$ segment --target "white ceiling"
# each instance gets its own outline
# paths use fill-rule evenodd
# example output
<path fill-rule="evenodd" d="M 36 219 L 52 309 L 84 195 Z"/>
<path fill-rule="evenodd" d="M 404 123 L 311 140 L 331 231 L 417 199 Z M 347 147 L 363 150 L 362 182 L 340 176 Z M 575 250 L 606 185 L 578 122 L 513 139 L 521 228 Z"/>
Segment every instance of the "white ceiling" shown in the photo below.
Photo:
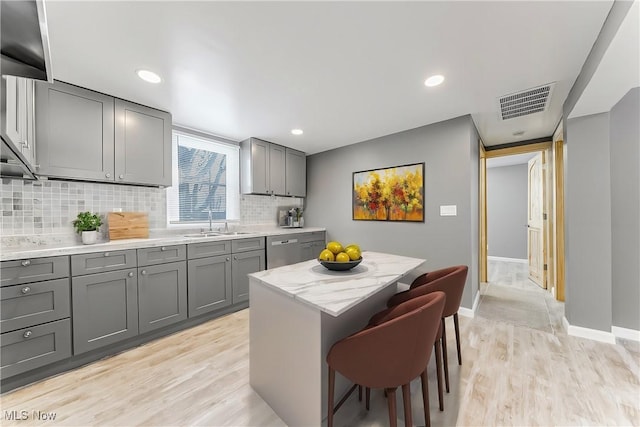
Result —
<path fill-rule="evenodd" d="M 313 153 L 471 113 L 486 146 L 550 136 L 560 119 L 562 104 L 581 68 L 613 1 L 453 2 L 149 2 L 48 1 L 47 6 L 54 78 L 172 112 L 176 124 L 239 140 L 253 136 Z M 497 97 L 551 82 L 556 82 L 549 111 L 502 122 L 498 118 Z M 141 67 L 157 71 L 165 79 L 159 86 L 142 82 L 133 72 Z M 440 86 L 427 89 L 422 83 L 431 74 L 444 74 L 447 80 Z M 290 135 L 291 128 L 303 128 L 304 136 Z M 524 130 L 524 136 L 514 137 L 513 132 Z"/>
<path fill-rule="evenodd" d="M 632 88 L 640 86 L 640 2 L 636 0 L 624 19 L 585 90 L 569 115 L 570 118 L 610 111 L 613 106 Z"/>

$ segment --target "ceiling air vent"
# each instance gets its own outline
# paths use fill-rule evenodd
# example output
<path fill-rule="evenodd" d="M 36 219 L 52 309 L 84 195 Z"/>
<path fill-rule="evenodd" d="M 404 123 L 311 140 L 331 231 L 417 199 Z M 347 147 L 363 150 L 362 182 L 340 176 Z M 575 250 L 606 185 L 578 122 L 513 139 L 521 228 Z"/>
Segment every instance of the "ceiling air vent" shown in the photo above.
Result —
<path fill-rule="evenodd" d="M 524 91 L 503 96 L 499 98 L 500 115 L 502 120 L 505 120 L 545 111 L 549 104 L 549 100 L 553 89 L 554 83 L 549 84 L 530 89 Z"/>

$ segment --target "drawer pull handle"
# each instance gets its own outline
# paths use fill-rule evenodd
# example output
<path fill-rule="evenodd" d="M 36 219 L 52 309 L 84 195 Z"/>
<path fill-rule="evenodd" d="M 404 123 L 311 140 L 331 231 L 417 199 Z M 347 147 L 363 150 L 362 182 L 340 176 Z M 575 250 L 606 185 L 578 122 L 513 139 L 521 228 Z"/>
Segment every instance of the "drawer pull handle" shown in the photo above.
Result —
<path fill-rule="evenodd" d="M 162 248 L 161 246 L 161 251 L 166 251 L 167 249 L 167 248 L 163 246 Z"/>
<path fill-rule="evenodd" d="M 23 293 L 21 294 L 26 294 L 30 292 L 31 288 L 27 286 L 23 288 L 22 288 L 21 292 Z"/>
<path fill-rule="evenodd" d="M 237 256 L 234 256 L 234 260 L 237 260 Z"/>
<path fill-rule="evenodd" d="M 141 273 L 142 275 L 146 275 L 147 274 L 146 270 L 142 270 Z"/>
<path fill-rule="evenodd" d="M 25 267 L 30 265 L 31 263 L 31 261 L 29 260 L 23 260 L 21 263 L 22 266 L 26 266 Z"/>
<path fill-rule="evenodd" d="M 32 335 L 32 331 L 28 330 L 29 331 L 26 331 L 23 335 L 24 338 L 28 338 Z"/>
<path fill-rule="evenodd" d="M 226 261 L 230 261 L 230 258 L 228 257 L 227 256 Z"/>
<path fill-rule="evenodd" d="M 106 178 L 110 178 L 111 177 L 111 173 L 106 173 L 105 176 Z"/>
<path fill-rule="evenodd" d="M 105 252 L 104 255 L 104 257 L 109 257 L 110 255 L 110 253 L 109 252 Z"/>
<path fill-rule="evenodd" d="M 133 272 L 129 272 L 128 275 L 129 277 L 133 277 L 134 275 L 134 273 Z"/>

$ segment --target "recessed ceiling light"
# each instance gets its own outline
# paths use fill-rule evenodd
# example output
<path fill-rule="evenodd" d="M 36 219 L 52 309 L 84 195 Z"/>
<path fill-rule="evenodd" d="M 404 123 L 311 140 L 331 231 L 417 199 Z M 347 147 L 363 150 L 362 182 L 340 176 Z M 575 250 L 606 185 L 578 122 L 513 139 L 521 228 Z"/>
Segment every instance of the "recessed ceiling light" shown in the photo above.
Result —
<path fill-rule="evenodd" d="M 293 135 L 301 135 L 303 134 L 303 130 L 301 129 L 292 129 L 291 132 Z"/>
<path fill-rule="evenodd" d="M 138 77 L 147 82 L 156 84 L 161 82 L 162 81 L 161 77 L 157 74 L 151 71 L 143 69 L 140 69 L 136 71 Z"/>
<path fill-rule="evenodd" d="M 522 136 L 525 132 L 524 130 L 520 130 L 512 133 L 513 136 Z"/>
<path fill-rule="evenodd" d="M 433 75 L 425 80 L 424 84 L 428 87 L 433 87 L 441 84 L 444 80 L 444 76 L 440 75 Z"/>

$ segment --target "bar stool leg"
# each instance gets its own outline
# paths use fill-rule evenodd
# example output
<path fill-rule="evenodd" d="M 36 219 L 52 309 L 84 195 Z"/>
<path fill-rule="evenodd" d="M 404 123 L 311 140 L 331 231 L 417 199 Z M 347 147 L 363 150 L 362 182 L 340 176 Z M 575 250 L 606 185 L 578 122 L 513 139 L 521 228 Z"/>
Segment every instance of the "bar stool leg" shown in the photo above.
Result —
<path fill-rule="evenodd" d="M 334 396 L 335 374 L 335 370 L 329 367 L 328 380 L 328 410 L 327 423 L 327 427 L 333 427 L 333 418 L 334 412 L 333 408 L 334 402 Z"/>
<path fill-rule="evenodd" d="M 449 378 L 448 365 L 447 348 L 446 327 L 444 318 L 442 318 L 442 348 L 443 360 L 445 380 L 446 392 L 449 393 L 450 391 Z"/>
<path fill-rule="evenodd" d="M 458 314 L 457 312 L 453 315 L 454 321 L 455 332 L 456 338 L 457 352 L 459 365 L 463 364 L 462 363 L 461 356 L 460 337 L 459 328 L 459 323 Z"/>
<path fill-rule="evenodd" d="M 412 427 L 413 425 L 412 419 L 411 398 L 410 384 L 405 384 L 402 386 L 403 400 L 403 405 L 405 420 L 405 427 Z"/>
<path fill-rule="evenodd" d="M 439 404 L 439 410 L 442 411 L 444 410 L 443 397 L 442 374 L 442 352 L 441 343 L 438 339 L 435 344 L 435 349 L 434 349 L 436 360 L 436 369 L 438 390 Z"/>
<path fill-rule="evenodd" d="M 430 427 L 430 412 L 429 403 L 428 384 L 428 380 L 426 370 L 421 374 L 421 380 L 423 399 L 424 411 L 425 423 L 425 427 Z"/>
<path fill-rule="evenodd" d="M 397 421 L 396 402 L 396 398 L 395 387 L 386 389 L 387 394 L 388 406 L 389 415 L 390 427 L 397 427 Z"/>

